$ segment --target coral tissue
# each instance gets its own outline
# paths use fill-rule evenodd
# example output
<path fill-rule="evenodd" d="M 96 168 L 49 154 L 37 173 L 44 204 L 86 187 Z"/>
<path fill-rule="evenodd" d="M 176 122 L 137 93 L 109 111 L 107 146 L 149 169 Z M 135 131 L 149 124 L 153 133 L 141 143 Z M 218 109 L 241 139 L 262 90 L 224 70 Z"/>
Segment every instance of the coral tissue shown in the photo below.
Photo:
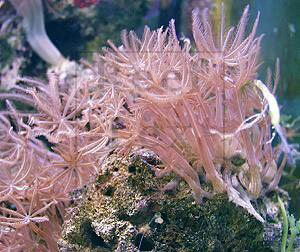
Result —
<path fill-rule="evenodd" d="M 194 40 L 178 40 L 173 19 L 168 28 L 152 31 L 146 26 L 142 39 L 138 38 L 133 31 L 122 33 L 122 45 L 118 47 L 111 42 L 101 55 L 96 55 L 94 64 L 87 70 L 79 66 L 76 78 L 60 80 L 56 74 L 48 72 L 49 83 L 24 77 L 6 93 L 0 94 L 5 110 L 0 112 L 0 213 L 1 240 L 4 247 L 16 251 L 57 251 L 57 244 L 69 199 L 69 193 L 87 183 L 92 176 L 101 172 L 101 162 L 112 150 L 125 154 L 136 148 L 146 148 L 156 153 L 164 164 L 154 169 L 158 177 L 174 172 L 178 177 L 165 187 L 171 188 L 182 178 L 189 186 L 196 202 L 201 203 L 203 198 L 210 198 L 219 193 L 225 193 L 231 201 L 244 208 L 259 220 L 264 221 L 252 205 L 252 201 L 277 187 L 287 156 L 279 146 L 272 147 L 272 119 L 268 113 L 268 103 L 255 81 L 259 63 L 260 37 L 255 36 L 259 14 L 251 30 L 246 27 L 248 11 L 247 6 L 236 28 L 226 28 L 223 14 L 218 34 L 214 34 L 207 12 L 200 14 L 197 10 L 193 12 L 192 23 Z M 267 81 L 268 94 L 274 93 L 278 82 L 276 77 L 273 86 L 269 77 Z M 26 109 L 19 110 L 16 101 L 26 104 Z M 250 30 L 246 35 L 245 30 Z"/>

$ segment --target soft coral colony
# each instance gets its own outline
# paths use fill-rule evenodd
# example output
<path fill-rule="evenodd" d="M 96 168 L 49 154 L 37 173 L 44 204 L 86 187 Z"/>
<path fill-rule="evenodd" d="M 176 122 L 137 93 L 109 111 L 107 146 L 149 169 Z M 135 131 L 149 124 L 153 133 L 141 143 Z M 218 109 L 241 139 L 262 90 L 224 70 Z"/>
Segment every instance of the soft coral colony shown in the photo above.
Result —
<path fill-rule="evenodd" d="M 122 32 L 123 45 L 117 47 L 111 42 L 102 55 L 98 55 L 96 62 L 88 71 L 88 78 L 79 76 L 75 83 L 59 80 L 53 72 L 48 74 L 49 84 L 23 77 L 8 93 L 0 93 L 0 98 L 6 101 L 6 111 L 1 111 L 0 152 L 1 246 L 24 250 L 55 251 L 65 213 L 65 209 L 69 202 L 69 193 L 87 183 L 92 175 L 101 173 L 101 160 L 113 150 L 125 154 L 137 147 L 144 147 L 156 153 L 165 166 L 156 168 L 157 177 L 173 172 L 189 185 L 196 201 L 200 204 L 204 197 L 209 198 L 218 193 L 227 193 L 230 200 L 243 207 L 260 221 L 264 221 L 250 203 L 277 186 L 287 157 L 280 146 L 272 147 L 271 118 L 266 112 L 268 104 L 263 94 L 255 84 L 261 37 L 256 38 L 255 33 L 259 17 L 255 20 L 252 30 L 245 36 L 248 10 L 247 6 L 237 27 L 226 30 L 224 16 L 222 16 L 219 34 L 214 38 L 207 11 L 201 15 L 195 10 L 193 14 L 193 30 L 195 49 L 188 39 L 178 41 L 173 20 L 168 29 L 152 31 L 146 27 L 141 40 L 132 32 Z M 20 101 L 32 107 L 30 111 L 17 111 L 12 100 Z M 275 78 L 272 93 L 276 88 L 279 78 Z M 271 77 L 266 81 L 271 90 Z M 45 146 L 45 139 L 51 149 Z"/>

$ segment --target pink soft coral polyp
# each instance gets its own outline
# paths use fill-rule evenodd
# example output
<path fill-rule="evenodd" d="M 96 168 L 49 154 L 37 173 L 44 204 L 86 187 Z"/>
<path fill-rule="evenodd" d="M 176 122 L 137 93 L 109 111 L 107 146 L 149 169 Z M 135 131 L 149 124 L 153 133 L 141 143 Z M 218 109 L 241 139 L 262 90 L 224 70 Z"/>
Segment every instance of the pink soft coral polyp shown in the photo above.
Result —
<path fill-rule="evenodd" d="M 259 19 L 258 15 L 249 34 L 245 35 L 248 11 L 248 6 L 244 11 L 237 28 L 226 29 L 224 14 L 221 19 L 220 34 L 214 36 L 207 11 L 200 14 L 196 9 L 193 13 L 193 33 L 196 50 L 192 50 L 189 40 L 185 39 L 182 47 L 176 35 L 174 20 L 170 22 L 169 29 L 152 31 L 146 26 L 142 40 L 132 32 L 122 32 L 123 45 L 119 47 L 110 42 L 111 49 L 107 49 L 103 57 L 105 67 L 103 76 L 104 86 L 111 87 L 121 94 L 128 109 L 125 114 L 120 115 L 120 120 L 125 129 L 112 131 L 116 137 L 123 139 L 120 148 L 127 149 L 136 146 L 145 147 L 155 152 L 166 166 L 155 172 L 160 175 L 174 172 L 188 183 L 197 202 L 201 202 L 203 197 L 210 197 L 216 193 L 227 193 L 230 200 L 245 208 L 259 220 L 264 221 L 251 204 L 251 200 L 256 199 L 277 185 L 282 170 L 272 166 L 272 177 L 265 178 L 270 168 L 269 162 L 276 163 L 281 153 L 273 149 L 270 143 L 270 134 L 271 122 L 266 113 L 267 103 L 256 88 L 254 83 L 259 65 L 259 53 L 261 36 L 256 38 L 255 34 Z M 200 177 L 204 178 L 205 184 L 212 184 L 212 190 L 204 190 Z M 284 166 L 285 159 L 280 167 Z"/>

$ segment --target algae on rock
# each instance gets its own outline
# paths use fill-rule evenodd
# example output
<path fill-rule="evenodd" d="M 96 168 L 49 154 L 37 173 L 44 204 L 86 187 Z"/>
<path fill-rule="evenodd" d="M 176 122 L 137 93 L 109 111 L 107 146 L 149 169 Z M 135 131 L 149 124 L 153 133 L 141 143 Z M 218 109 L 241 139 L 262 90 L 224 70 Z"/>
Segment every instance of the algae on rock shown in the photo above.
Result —
<path fill-rule="evenodd" d="M 265 237 L 263 224 L 258 221 L 245 210 L 228 201 L 226 195 L 219 195 L 198 205 L 194 201 L 189 188 L 185 182 L 181 181 L 177 192 L 172 191 L 164 192 L 161 188 L 174 177 L 170 176 L 160 179 L 155 176 L 151 167 L 159 163 L 158 159 L 153 154 L 144 151 L 129 158 L 122 158 L 113 154 L 104 162 L 103 172 L 84 194 L 82 201 L 72 209 L 71 218 L 64 225 L 64 230 L 60 241 L 61 251 L 68 248 L 72 251 L 186 251 L 272 251 L 264 241 L 268 240 L 271 244 L 270 237 Z"/>

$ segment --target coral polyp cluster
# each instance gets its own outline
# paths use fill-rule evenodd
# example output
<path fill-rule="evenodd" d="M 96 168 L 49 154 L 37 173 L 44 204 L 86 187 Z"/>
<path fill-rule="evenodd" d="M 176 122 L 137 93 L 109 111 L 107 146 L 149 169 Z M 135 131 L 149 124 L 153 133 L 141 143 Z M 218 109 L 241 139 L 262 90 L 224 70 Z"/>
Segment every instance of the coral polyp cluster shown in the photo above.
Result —
<path fill-rule="evenodd" d="M 135 146 L 145 147 L 157 153 L 166 167 L 155 170 L 158 176 L 174 172 L 188 183 L 192 190 L 196 201 L 201 202 L 203 197 L 210 197 L 215 193 L 226 192 L 231 200 L 247 209 L 259 219 L 263 220 L 251 205 L 250 200 L 258 198 L 266 191 L 277 185 L 280 172 L 277 168 L 276 162 L 281 152 L 271 147 L 271 118 L 266 114 L 267 104 L 263 95 L 255 85 L 261 37 L 256 38 L 255 33 L 259 17 L 257 16 L 251 32 L 245 37 L 248 9 L 246 8 L 237 28 L 225 29 L 223 15 L 219 35 L 214 38 L 210 22 L 205 11 L 201 16 L 195 10 L 193 14 L 193 33 L 196 50 L 192 50 L 189 40 L 183 41 L 183 46 L 177 38 L 173 20 L 167 30 L 160 29 L 152 32 L 146 27 L 141 41 L 133 32 L 122 34 L 123 45 L 118 48 L 110 42 L 111 48 L 104 53 L 104 71 L 102 77 L 105 86 L 109 86 L 121 94 L 128 109 L 126 114 L 119 115 L 118 121 L 125 127 L 114 131 L 115 137 L 125 139 L 123 149 Z M 201 180 L 212 185 L 212 191 L 204 190 L 201 185 Z"/>
<path fill-rule="evenodd" d="M 0 112 L 0 202 L 0 229 L 4 247 L 16 248 L 22 251 L 56 251 L 66 208 L 70 202 L 69 193 L 87 183 L 96 174 L 103 173 L 101 166 L 103 159 L 114 151 L 125 155 L 138 148 L 145 148 L 157 154 L 163 164 L 153 168 L 158 178 L 174 172 L 177 177 L 164 187 L 170 190 L 182 178 L 189 186 L 196 202 L 201 203 L 203 198 L 210 198 L 217 194 L 227 194 L 230 200 L 246 209 L 260 221 L 265 221 L 253 207 L 251 202 L 277 186 L 286 160 L 286 155 L 279 146 L 273 147 L 271 130 L 272 118 L 267 112 L 269 105 L 264 93 L 257 87 L 256 74 L 259 64 L 259 53 L 261 37 L 254 37 L 258 22 L 258 16 L 249 34 L 245 36 L 248 11 L 247 6 L 237 28 L 225 28 L 224 14 L 221 19 L 220 34 L 214 37 L 207 11 L 201 15 L 195 10 L 193 16 L 193 29 L 194 43 L 187 39 L 179 40 L 176 35 L 174 20 L 170 22 L 169 28 L 152 31 L 146 27 L 142 39 L 138 38 L 133 31 L 121 33 L 123 44 L 118 47 L 111 42 L 101 55 L 96 55 L 94 65 L 89 65 L 89 69 L 78 68 L 76 78 L 61 78 L 53 72 L 48 73 L 49 84 L 29 78 L 20 78 L 17 84 L 9 87 L 9 92 L 0 94 L 4 110 Z M 264 87 L 275 93 L 278 77 L 273 84 L 269 76 Z M 20 110 L 18 101 L 27 105 L 26 109 Z"/>

